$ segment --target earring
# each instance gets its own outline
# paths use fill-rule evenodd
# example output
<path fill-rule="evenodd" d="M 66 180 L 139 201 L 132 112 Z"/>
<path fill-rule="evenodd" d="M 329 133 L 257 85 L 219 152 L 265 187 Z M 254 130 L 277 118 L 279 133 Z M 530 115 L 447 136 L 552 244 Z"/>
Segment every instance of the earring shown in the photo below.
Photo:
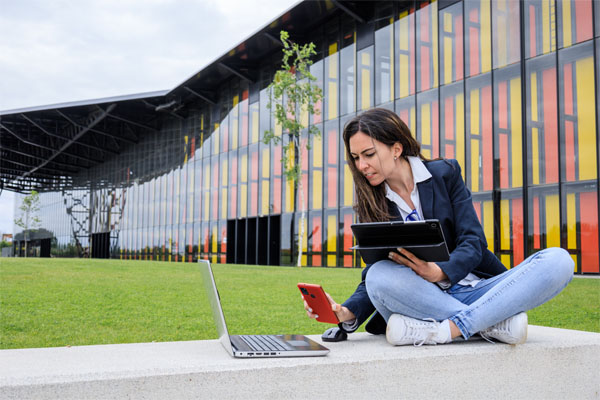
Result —
<path fill-rule="evenodd" d="M 397 159 L 397 156 L 394 156 L 394 161 L 398 160 Z"/>

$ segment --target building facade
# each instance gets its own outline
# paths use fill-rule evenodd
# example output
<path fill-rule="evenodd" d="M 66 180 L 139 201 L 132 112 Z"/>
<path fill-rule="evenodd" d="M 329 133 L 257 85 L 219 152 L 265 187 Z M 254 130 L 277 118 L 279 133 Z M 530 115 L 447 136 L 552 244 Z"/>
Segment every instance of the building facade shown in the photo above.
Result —
<path fill-rule="evenodd" d="M 316 43 L 318 51 L 311 69 L 324 93 L 320 115 L 306 116 L 306 120 L 323 132 L 301 162 L 307 210 L 302 265 L 324 267 L 360 267 L 360 257 L 352 251 L 353 185 L 340 135 L 346 122 L 362 110 L 383 106 L 398 113 L 421 143 L 425 157 L 457 158 L 490 248 L 508 268 L 516 265 L 529 255 L 545 247 L 562 246 L 574 257 L 576 273 L 599 273 L 598 132 L 599 98 L 600 4 L 591 0 L 467 0 L 453 1 L 303 2 L 269 25 L 291 31 L 292 40 Z M 273 129 L 281 134 L 267 107 L 269 93 L 267 88 L 281 59 L 281 50 L 270 51 L 252 65 L 253 75 L 238 72 L 215 84 L 212 96 L 185 84 L 164 95 L 166 106 L 156 110 L 156 129 L 144 130 L 136 142 L 105 161 L 72 177 L 59 189 L 39 188 L 42 200 L 41 225 L 49 232 L 50 253 L 58 256 L 88 254 L 93 257 L 191 262 L 204 257 L 220 263 L 291 265 L 295 259 L 300 203 L 294 188 L 282 175 L 281 146 L 261 142 L 264 130 Z M 166 102 L 179 91 L 198 95 L 181 102 Z M 318 23 L 314 25 L 303 7 L 318 8 Z M 15 254 L 24 251 L 15 231 Z"/>

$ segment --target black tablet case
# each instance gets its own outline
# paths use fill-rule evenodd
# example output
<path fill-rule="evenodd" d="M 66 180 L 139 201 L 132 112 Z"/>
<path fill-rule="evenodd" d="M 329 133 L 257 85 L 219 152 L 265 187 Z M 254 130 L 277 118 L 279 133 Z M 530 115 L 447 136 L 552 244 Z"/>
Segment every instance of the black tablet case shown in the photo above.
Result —
<path fill-rule="evenodd" d="M 407 222 L 397 221 L 353 224 L 351 227 L 358 244 L 351 248 L 358 250 L 365 263 L 370 264 L 388 258 L 389 251 L 397 251 L 398 246 L 404 248 L 423 260 L 431 262 L 445 261 L 449 260 L 449 254 L 442 230 L 438 220 L 432 219 L 423 221 Z"/>

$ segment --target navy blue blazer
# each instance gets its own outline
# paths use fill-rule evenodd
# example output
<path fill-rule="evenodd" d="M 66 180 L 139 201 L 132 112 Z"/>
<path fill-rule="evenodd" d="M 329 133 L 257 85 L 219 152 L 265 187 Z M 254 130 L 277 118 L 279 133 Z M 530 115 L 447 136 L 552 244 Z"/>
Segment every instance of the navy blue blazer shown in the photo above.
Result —
<path fill-rule="evenodd" d="M 462 178 L 460 166 L 456 160 L 450 159 L 423 162 L 433 177 L 417 184 L 424 219 L 438 219 L 442 227 L 450 255 L 449 261 L 437 263 L 453 285 L 463 279 L 471 272 L 477 276 L 483 278 L 494 276 L 506 271 L 506 269 L 496 256 L 487 249 L 487 242 L 481 225 L 473 207 L 471 193 L 466 187 Z M 350 298 L 343 303 L 356 316 L 359 327 L 370 315 L 376 311 L 368 296 L 365 281 L 370 265 L 367 265 L 362 272 L 362 281 Z M 372 333 L 385 333 L 385 320 L 376 312 L 365 328 Z M 390 212 L 395 218 L 400 218 L 400 213 L 395 204 L 388 200 Z"/>

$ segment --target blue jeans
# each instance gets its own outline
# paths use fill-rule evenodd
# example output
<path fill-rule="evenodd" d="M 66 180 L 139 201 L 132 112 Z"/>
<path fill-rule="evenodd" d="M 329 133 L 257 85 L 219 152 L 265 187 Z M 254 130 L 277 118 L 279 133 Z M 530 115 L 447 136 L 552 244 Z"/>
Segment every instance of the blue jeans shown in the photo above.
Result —
<path fill-rule="evenodd" d="M 412 269 L 388 260 L 380 261 L 372 265 L 367 275 L 365 284 L 370 300 L 387 322 L 392 313 L 396 313 L 418 319 L 434 318 L 437 322 L 449 319 L 455 323 L 465 339 L 515 314 L 535 308 L 557 295 L 573 279 L 574 263 L 568 252 L 560 248 L 549 248 L 533 254 L 517 266 L 499 275 L 481 281 L 474 287 L 456 284 L 445 291 L 441 290 L 438 285 L 427 281 L 416 274 Z"/>

